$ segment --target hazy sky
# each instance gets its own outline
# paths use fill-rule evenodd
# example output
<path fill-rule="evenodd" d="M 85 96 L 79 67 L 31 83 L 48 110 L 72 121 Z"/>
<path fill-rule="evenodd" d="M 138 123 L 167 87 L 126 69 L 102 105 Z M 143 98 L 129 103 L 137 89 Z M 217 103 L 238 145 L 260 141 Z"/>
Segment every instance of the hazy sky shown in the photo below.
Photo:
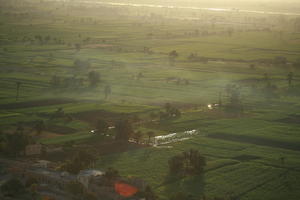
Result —
<path fill-rule="evenodd" d="M 186 6 L 193 5 L 193 6 L 210 7 L 224 7 L 237 8 L 263 10 L 279 10 L 277 11 L 283 10 L 287 11 L 300 12 L 300 0 L 97 0 L 95 1 L 117 2 L 143 3 L 152 4 L 162 4 Z"/>

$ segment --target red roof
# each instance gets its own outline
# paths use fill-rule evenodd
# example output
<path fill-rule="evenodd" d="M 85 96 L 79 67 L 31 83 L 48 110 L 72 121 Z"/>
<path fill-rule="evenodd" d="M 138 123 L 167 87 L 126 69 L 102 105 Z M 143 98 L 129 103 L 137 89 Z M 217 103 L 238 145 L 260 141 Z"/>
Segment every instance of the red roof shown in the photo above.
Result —
<path fill-rule="evenodd" d="M 135 187 L 128 184 L 118 182 L 116 183 L 115 184 L 115 191 L 122 196 L 127 197 L 133 196 L 133 195 L 137 193 L 138 189 Z"/>

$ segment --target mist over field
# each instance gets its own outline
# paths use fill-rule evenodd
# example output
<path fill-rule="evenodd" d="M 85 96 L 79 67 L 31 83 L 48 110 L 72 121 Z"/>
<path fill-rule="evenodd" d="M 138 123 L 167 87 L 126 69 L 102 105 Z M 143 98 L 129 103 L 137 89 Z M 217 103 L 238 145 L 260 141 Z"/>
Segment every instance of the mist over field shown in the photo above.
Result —
<path fill-rule="evenodd" d="M 92 0 L 98 2 L 118 2 L 125 3 L 148 4 L 170 5 L 185 6 L 194 6 L 205 7 L 228 8 L 251 9 L 263 11 L 291 11 L 299 13 L 300 8 L 299 1 L 295 0 L 288 0 L 284 1 L 280 0 L 209 0 L 211 1 L 203 0 Z"/>
<path fill-rule="evenodd" d="M 120 0 L 0 0 L 0 199 L 7 200 L 201 200 L 300 200 L 300 1 L 293 0 Z"/>

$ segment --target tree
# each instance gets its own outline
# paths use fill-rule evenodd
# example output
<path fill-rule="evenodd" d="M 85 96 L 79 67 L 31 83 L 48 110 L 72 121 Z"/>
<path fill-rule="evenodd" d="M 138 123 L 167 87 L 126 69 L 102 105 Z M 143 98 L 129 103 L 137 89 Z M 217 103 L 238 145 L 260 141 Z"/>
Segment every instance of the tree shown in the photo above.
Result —
<path fill-rule="evenodd" d="M 51 117 L 52 119 L 65 117 L 65 113 L 63 108 L 61 107 L 57 108 L 57 109 L 53 114 Z"/>
<path fill-rule="evenodd" d="M 222 92 L 219 92 L 219 98 L 218 102 L 219 106 L 222 106 Z"/>
<path fill-rule="evenodd" d="M 111 89 L 110 85 L 106 85 L 105 89 L 104 90 L 105 98 L 106 100 L 111 93 Z"/>
<path fill-rule="evenodd" d="M 177 58 L 178 56 L 178 54 L 176 50 L 174 50 L 170 52 L 169 55 L 170 56 L 174 58 Z"/>
<path fill-rule="evenodd" d="M 73 162 L 82 167 L 80 168 L 83 169 L 91 166 L 92 165 L 93 165 L 96 160 L 96 159 L 95 155 L 87 151 L 84 151 L 82 150 L 78 152 L 77 153 L 73 159 Z"/>
<path fill-rule="evenodd" d="M 116 125 L 116 129 L 115 127 L 116 133 L 116 140 L 124 141 L 128 141 L 128 140 L 130 136 L 133 132 L 132 126 L 131 123 L 127 120 L 120 120 Z"/>
<path fill-rule="evenodd" d="M 241 113 L 243 110 L 243 106 L 241 100 L 240 88 L 235 85 L 231 85 L 227 87 L 227 92 L 229 96 L 229 102 L 226 106 L 227 111 Z"/>
<path fill-rule="evenodd" d="M 253 63 L 249 65 L 250 69 L 253 70 L 255 69 L 255 63 L 254 65 Z"/>
<path fill-rule="evenodd" d="M 170 174 L 177 175 L 182 171 L 184 165 L 183 163 L 182 156 L 180 155 L 176 155 L 169 159 L 169 162 L 168 160 Z"/>
<path fill-rule="evenodd" d="M 157 196 L 156 195 L 150 186 L 146 186 L 144 193 L 144 195 L 143 195 L 145 199 L 146 200 L 157 200 Z"/>
<path fill-rule="evenodd" d="M 264 80 L 267 82 L 269 82 L 270 78 L 269 79 L 269 74 L 268 73 L 264 73 Z"/>
<path fill-rule="evenodd" d="M 282 56 L 278 56 L 274 58 L 274 63 L 280 65 L 280 64 L 283 65 L 287 63 L 287 58 Z"/>
<path fill-rule="evenodd" d="M 67 160 L 60 168 L 60 170 L 66 171 L 73 174 L 77 174 L 80 171 L 87 168 L 92 166 L 96 160 L 96 157 L 92 154 L 86 151 L 80 151 L 76 153 L 71 160 Z"/>
<path fill-rule="evenodd" d="M 50 81 L 50 85 L 54 88 L 56 88 L 60 87 L 62 82 L 61 77 L 60 77 L 56 75 L 52 76 L 52 77 Z"/>
<path fill-rule="evenodd" d="M 37 134 L 40 135 L 42 132 L 42 130 L 43 132 L 46 127 L 45 124 L 43 120 L 38 120 L 40 121 L 37 121 L 34 127 L 34 129 L 35 129 Z"/>
<path fill-rule="evenodd" d="M 169 55 L 169 61 L 170 65 L 173 65 L 175 61 L 175 59 L 179 56 L 176 50 L 174 50 L 170 52 Z"/>
<path fill-rule="evenodd" d="M 83 185 L 80 182 L 76 181 L 72 181 L 66 184 L 66 190 L 71 194 L 75 196 L 79 195 L 79 196 L 83 195 L 84 191 Z"/>
<path fill-rule="evenodd" d="M 96 87 L 100 81 L 100 73 L 96 71 L 92 71 L 88 73 L 88 78 L 90 87 Z"/>
<path fill-rule="evenodd" d="M 19 179 L 13 178 L 11 179 L 10 179 L 1 186 L 1 191 L 4 195 L 5 196 L 15 197 L 24 194 L 26 192 L 25 187 L 21 182 Z"/>
<path fill-rule="evenodd" d="M 142 135 L 141 131 L 136 131 L 138 132 L 134 132 L 133 137 L 135 140 L 137 144 L 139 144 L 142 137 Z"/>
<path fill-rule="evenodd" d="M 105 133 L 109 130 L 108 129 L 109 126 L 107 122 L 101 119 L 97 121 L 96 128 L 96 132 L 99 133 Z"/>
<path fill-rule="evenodd" d="M 195 198 L 193 196 L 182 192 L 178 192 L 169 199 L 171 200 L 192 200 Z"/>
<path fill-rule="evenodd" d="M 29 187 L 29 190 L 31 194 L 32 199 L 37 199 L 37 192 L 38 186 L 35 182 L 33 185 L 32 183 Z"/>
<path fill-rule="evenodd" d="M 188 152 L 183 152 L 184 164 L 184 173 L 189 175 L 200 174 L 203 172 L 203 169 L 206 164 L 206 162 L 205 157 L 204 157 L 200 154 L 198 150 L 190 149 L 192 150 L 186 151 Z"/>
<path fill-rule="evenodd" d="M 285 163 L 285 157 L 283 156 L 280 157 L 281 165 L 283 166 Z"/>
<path fill-rule="evenodd" d="M 19 82 L 16 82 L 16 101 L 18 101 L 19 97 L 19 89 L 20 91 L 21 82 L 17 81 Z"/>
<path fill-rule="evenodd" d="M 294 75 L 293 72 L 289 72 L 287 79 L 288 79 L 288 84 L 290 88 L 293 78 Z"/>
<path fill-rule="evenodd" d="M 188 79 L 186 79 L 184 80 L 185 84 L 185 85 L 189 85 L 190 83 Z"/>
<path fill-rule="evenodd" d="M 29 144 L 30 140 L 29 135 L 28 137 L 25 133 L 24 135 L 24 129 L 22 125 L 18 125 L 17 129 L 16 130 L 13 134 L 8 134 L 5 136 L 4 143 L 4 151 L 6 155 L 14 156 L 15 157 L 19 155 L 20 155 L 20 153 L 25 151 L 25 147 Z"/>
<path fill-rule="evenodd" d="M 81 49 L 81 45 L 78 43 L 75 44 L 75 49 L 78 51 L 82 50 Z"/>
<path fill-rule="evenodd" d="M 171 158 L 168 163 L 169 165 L 169 169 L 171 174 L 176 175 L 199 175 L 203 173 L 204 165 L 205 167 L 206 163 L 205 157 L 200 154 L 198 150 L 191 149 L 191 150 L 182 153 Z"/>
<path fill-rule="evenodd" d="M 160 119 L 165 119 L 169 118 L 180 117 L 181 115 L 181 114 L 180 110 L 174 107 L 169 103 L 166 103 L 164 107 L 166 111 L 165 113 L 163 112 L 160 113 Z"/>
<path fill-rule="evenodd" d="M 151 112 L 149 116 L 152 120 L 156 120 L 154 119 L 158 118 L 158 114 L 154 112 Z"/>
<path fill-rule="evenodd" d="M 170 111 L 172 107 L 170 103 L 166 103 L 164 107 L 167 113 L 170 112 Z"/>
<path fill-rule="evenodd" d="M 236 105 L 240 103 L 240 92 L 238 88 L 234 87 L 233 89 L 232 87 L 231 93 L 230 100 L 229 100 L 231 105 Z"/>
<path fill-rule="evenodd" d="M 89 60 L 83 60 L 78 59 L 74 60 L 73 64 L 76 70 L 82 71 L 90 68 L 91 64 L 90 64 Z"/>
<path fill-rule="evenodd" d="M 155 133 L 152 131 L 148 131 L 147 133 L 148 139 L 148 143 L 150 143 L 151 138 L 155 136 Z"/>
<path fill-rule="evenodd" d="M 118 170 L 115 169 L 111 167 L 109 167 L 105 173 L 104 176 L 105 180 L 107 184 L 108 185 L 112 185 L 112 184 L 116 179 L 120 177 Z"/>

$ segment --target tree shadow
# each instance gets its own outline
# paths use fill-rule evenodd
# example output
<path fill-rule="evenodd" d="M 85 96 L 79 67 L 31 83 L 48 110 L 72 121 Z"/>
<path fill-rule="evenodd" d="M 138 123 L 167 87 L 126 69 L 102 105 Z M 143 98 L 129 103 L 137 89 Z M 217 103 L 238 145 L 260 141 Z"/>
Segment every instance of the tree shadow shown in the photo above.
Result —
<path fill-rule="evenodd" d="M 198 199 L 203 196 L 205 187 L 205 179 L 204 175 L 190 176 L 186 176 L 182 177 L 178 176 L 173 176 L 169 174 L 170 175 L 166 176 L 165 180 L 159 187 L 163 188 L 162 192 L 166 195 L 166 196 L 171 197 L 178 193 L 182 193 L 188 196 L 190 196 L 191 200 L 196 199 Z"/>

